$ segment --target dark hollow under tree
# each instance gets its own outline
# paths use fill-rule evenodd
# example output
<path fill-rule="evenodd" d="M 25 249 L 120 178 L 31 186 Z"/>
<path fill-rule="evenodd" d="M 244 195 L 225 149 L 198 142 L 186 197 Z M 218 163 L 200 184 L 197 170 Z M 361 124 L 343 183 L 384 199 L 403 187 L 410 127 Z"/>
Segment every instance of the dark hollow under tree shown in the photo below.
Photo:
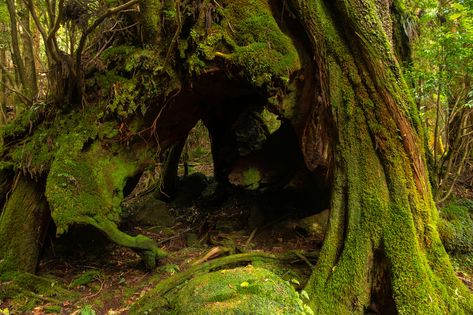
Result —
<path fill-rule="evenodd" d="M 402 31 L 402 23 L 409 17 L 401 0 L 358 0 L 335 1 L 311 0 L 220 0 L 179 1 L 143 0 L 138 3 L 140 15 L 125 15 L 131 25 L 138 19 L 141 27 L 119 39 L 104 53 L 103 60 L 107 70 L 82 69 L 91 83 L 87 86 L 89 98 L 111 94 L 108 103 L 88 100 L 91 105 L 61 113 L 61 119 L 47 112 L 31 115 L 26 122 L 19 120 L 3 130 L 6 146 L 2 168 L 32 174 L 39 188 L 31 192 L 39 201 L 37 212 L 43 212 L 43 189 L 59 233 L 72 224 L 90 224 L 103 231 L 117 243 L 134 248 L 152 265 L 155 259 L 164 255 L 151 240 L 141 236 L 131 237 L 118 230 L 122 192 L 127 180 L 142 171 L 153 155 L 149 149 L 178 148 L 198 119 L 203 120 L 210 132 L 216 177 L 224 185 L 236 164 L 254 163 L 254 159 L 241 157 L 231 130 L 248 111 L 260 112 L 264 107 L 292 127 L 303 155 L 306 168 L 331 188 L 331 212 L 329 226 L 319 259 L 306 288 L 310 298 L 310 305 L 317 314 L 344 314 L 361 313 L 374 302 L 382 313 L 419 314 L 473 313 L 472 294 L 457 279 L 436 230 L 437 210 L 433 200 L 426 167 L 422 128 L 399 65 L 406 52 L 406 36 Z M 30 189 L 31 181 L 20 176 L 0 218 L 0 239 L 2 243 L 16 223 L 10 219 L 18 189 Z M 9 258 L 12 248 L 0 247 L 0 272 L 13 268 Z M 169 171 L 169 182 L 161 187 L 172 184 L 174 171 Z M 36 248 L 30 248 L 32 259 L 37 259 Z M 258 174 L 255 180 L 261 182 L 267 174 Z M 30 125 L 35 125 L 35 131 L 28 136 Z M 119 78 L 112 85 L 109 78 Z M 20 148 L 17 140 L 25 138 Z"/>

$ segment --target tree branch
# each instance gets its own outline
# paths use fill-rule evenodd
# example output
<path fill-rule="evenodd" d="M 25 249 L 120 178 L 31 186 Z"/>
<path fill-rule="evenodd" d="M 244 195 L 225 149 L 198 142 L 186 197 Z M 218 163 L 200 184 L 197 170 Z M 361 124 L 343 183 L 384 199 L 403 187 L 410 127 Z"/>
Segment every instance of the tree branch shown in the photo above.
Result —
<path fill-rule="evenodd" d="M 76 71 L 78 75 L 81 67 L 81 58 L 84 47 L 88 36 L 107 18 L 126 9 L 130 8 L 129 7 L 139 3 L 139 0 L 132 0 L 124 4 L 113 8 L 110 8 L 102 15 L 82 34 L 76 53 Z"/>
<path fill-rule="evenodd" d="M 29 104 L 31 102 L 30 98 L 29 98 L 23 94 L 17 89 L 11 87 L 0 81 L 0 85 L 3 86 L 10 91 L 18 95 L 24 104 Z"/>

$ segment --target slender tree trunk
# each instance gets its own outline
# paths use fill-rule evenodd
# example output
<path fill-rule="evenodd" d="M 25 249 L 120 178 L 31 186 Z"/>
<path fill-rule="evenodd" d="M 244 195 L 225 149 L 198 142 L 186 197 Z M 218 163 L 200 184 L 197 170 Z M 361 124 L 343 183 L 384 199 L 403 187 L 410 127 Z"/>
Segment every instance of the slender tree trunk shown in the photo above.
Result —
<path fill-rule="evenodd" d="M 333 140 L 335 158 L 331 216 L 328 230 L 319 260 L 306 289 L 311 298 L 311 304 L 316 314 L 354 314 L 377 309 L 380 313 L 423 314 L 472 313 L 473 309 L 471 293 L 456 277 L 436 230 L 437 210 L 432 198 L 424 156 L 421 128 L 415 106 L 409 95 L 392 47 L 385 32 L 375 0 L 317 1 L 291 0 L 291 4 L 311 41 L 321 83 L 320 94 L 313 96 L 322 100 L 317 106 L 324 106 L 332 115 L 336 132 Z"/>
<path fill-rule="evenodd" d="M 50 218 L 50 215 L 43 191 L 39 190 L 42 185 L 22 175 L 18 175 L 14 181 L 11 194 L 0 217 L 0 274 L 5 271 L 17 271 L 34 273 L 36 269 L 40 251 Z"/>
<path fill-rule="evenodd" d="M 8 82 L 6 70 L 2 68 L 0 72 L 1 76 L 1 82 L 0 87 L 1 91 L 0 106 L 0 126 L 6 123 L 6 109 L 8 100 L 7 93 L 7 80 Z M 6 55 L 6 51 L 4 49 L 0 49 L 0 62 L 2 65 L 6 65 L 7 61 Z"/>
<path fill-rule="evenodd" d="M 161 20 L 160 16 L 161 12 L 162 2 L 161 0 L 140 0 L 141 26 L 142 24 L 142 39 L 145 44 L 154 44 L 159 42 L 160 35 L 159 32 L 161 28 L 160 26 Z"/>
<path fill-rule="evenodd" d="M 37 95 L 38 91 L 37 84 L 36 69 L 33 44 L 33 36 L 30 25 L 30 13 L 28 9 L 24 3 L 20 2 L 20 9 L 19 13 L 21 29 L 21 36 L 23 56 L 23 62 L 25 69 L 25 78 L 24 87 L 25 93 L 29 98 L 33 100 Z"/>
<path fill-rule="evenodd" d="M 17 13 L 15 5 L 13 0 L 6 0 L 10 19 L 11 42 L 12 48 L 12 57 L 16 71 L 18 75 L 20 84 L 25 85 L 26 79 L 25 71 L 20 49 L 19 40 L 17 21 Z"/>

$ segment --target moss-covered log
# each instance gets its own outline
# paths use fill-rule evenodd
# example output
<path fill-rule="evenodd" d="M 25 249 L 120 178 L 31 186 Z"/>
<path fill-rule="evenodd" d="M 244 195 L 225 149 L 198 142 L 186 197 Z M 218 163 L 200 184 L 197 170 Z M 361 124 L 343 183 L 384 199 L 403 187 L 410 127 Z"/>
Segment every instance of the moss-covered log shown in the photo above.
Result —
<path fill-rule="evenodd" d="M 11 195 L 6 203 L 5 208 L 0 217 L 0 274 L 7 271 L 16 271 L 34 273 L 36 270 L 38 259 L 50 218 L 49 210 L 41 186 L 36 182 L 22 175 L 17 175 L 12 190 Z"/>

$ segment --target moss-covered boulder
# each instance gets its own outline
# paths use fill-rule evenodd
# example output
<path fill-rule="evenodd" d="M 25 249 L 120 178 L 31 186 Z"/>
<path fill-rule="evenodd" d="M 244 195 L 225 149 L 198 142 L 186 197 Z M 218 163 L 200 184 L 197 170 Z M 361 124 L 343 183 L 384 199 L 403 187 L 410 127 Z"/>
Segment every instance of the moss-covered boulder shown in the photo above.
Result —
<path fill-rule="evenodd" d="M 250 266 L 232 269 L 226 269 L 202 275 L 191 280 L 180 290 L 175 299 L 175 314 L 210 314 L 214 315 L 223 314 L 311 314 L 311 310 L 306 306 L 298 294 L 290 284 L 266 269 Z"/>
<path fill-rule="evenodd" d="M 165 202 L 157 199 L 151 194 L 143 196 L 139 196 L 122 204 L 123 210 L 123 217 L 129 222 L 145 226 L 170 227 L 175 224 L 175 219 L 172 215 L 168 206 Z"/>
<path fill-rule="evenodd" d="M 301 219 L 298 225 L 311 236 L 319 243 L 322 243 L 325 237 L 325 233 L 327 228 L 328 223 L 330 214 L 330 209 L 326 209 L 321 212 L 311 216 Z"/>

